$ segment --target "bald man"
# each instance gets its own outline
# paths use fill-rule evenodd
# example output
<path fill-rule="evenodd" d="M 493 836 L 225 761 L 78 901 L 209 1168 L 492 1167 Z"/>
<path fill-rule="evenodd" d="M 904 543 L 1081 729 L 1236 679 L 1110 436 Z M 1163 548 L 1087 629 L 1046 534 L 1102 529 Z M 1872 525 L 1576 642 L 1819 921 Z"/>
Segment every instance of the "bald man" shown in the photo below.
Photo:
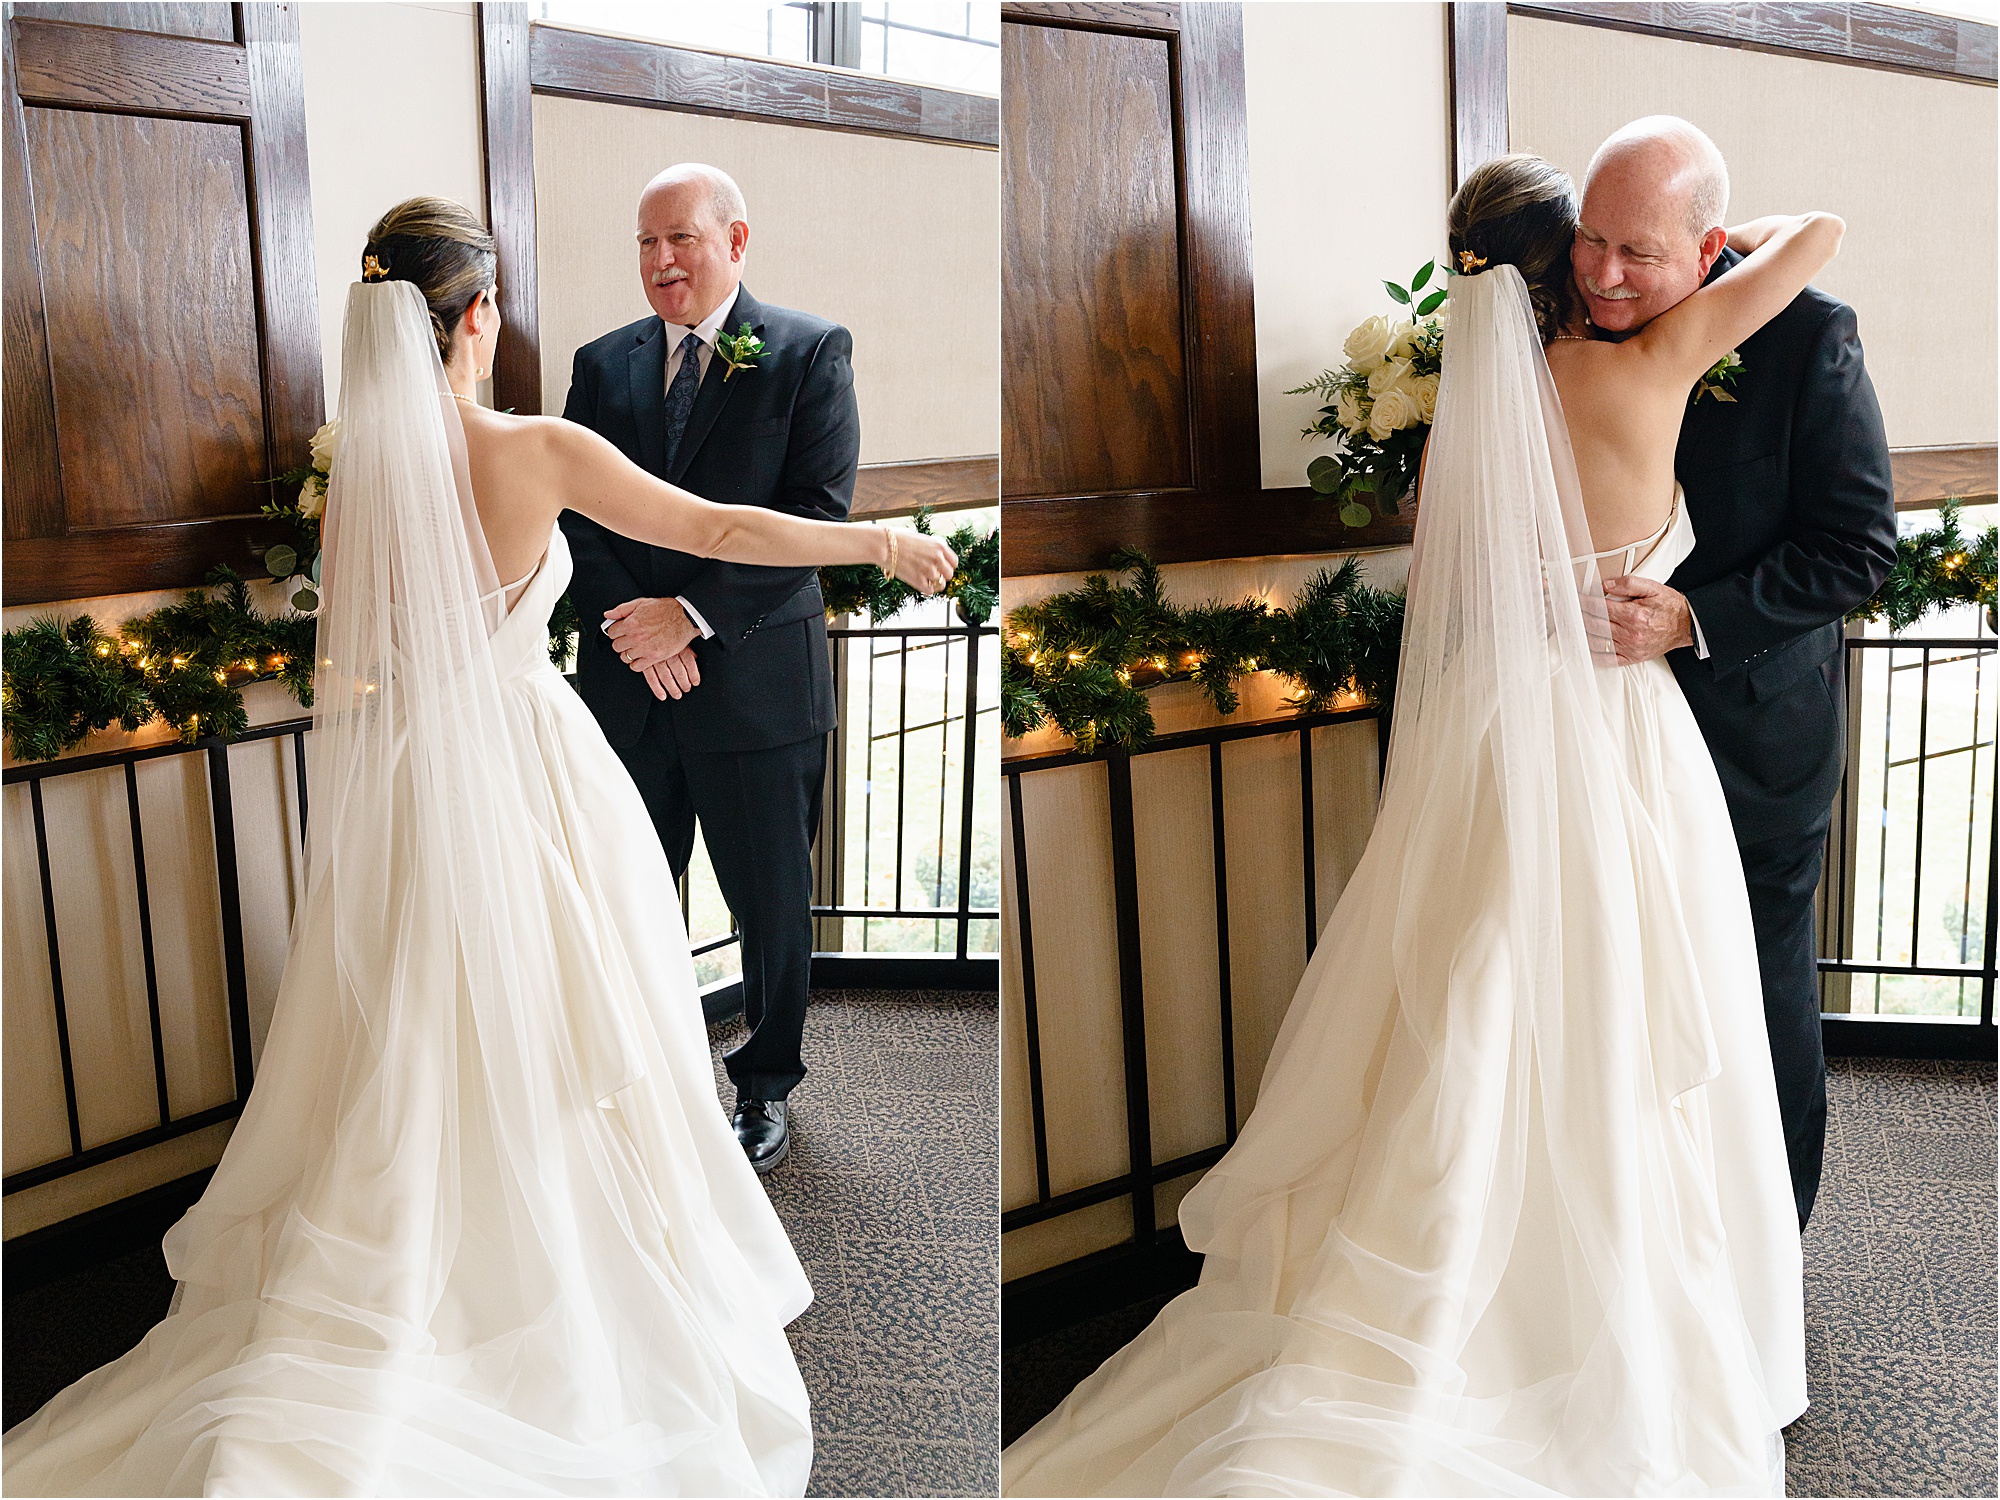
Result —
<path fill-rule="evenodd" d="M 811 844 L 819 821 L 826 737 L 836 721 L 823 605 L 815 570 L 732 565 L 634 542 L 569 511 L 561 520 L 576 559 L 571 594 L 583 621 L 578 687 L 638 785 L 676 876 L 686 873 L 698 821 L 724 898 L 740 927 L 747 1038 L 724 1059 L 738 1092 L 735 1132 L 760 1174 L 776 1168 L 790 1150 L 787 1097 L 806 1072 L 801 1042 L 811 964 Z M 641 193 L 635 226 L 638 269 L 652 314 L 578 349 L 564 416 L 601 434 L 648 471 L 716 502 L 759 505 L 814 519 L 845 519 L 855 480 L 860 434 L 847 329 L 812 315 L 760 303 L 741 285 L 750 231 L 743 194 L 725 172 L 692 162 L 663 171 Z"/>
<path fill-rule="evenodd" d="M 1615 645 L 1627 661 L 1666 655 L 1711 751 L 1728 801 L 1750 897 L 1767 1021 L 1799 1221 L 1807 1223 L 1820 1180 L 1826 1118 L 1814 900 L 1845 748 L 1843 616 L 1875 591 L 1894 563 L 1896 531 L 1888 446 L 1850 307 L 1811 287 L 1739 347 L 1742 368 L 1727 401 L 1693 396 L 1675 458 L 1697 544 L 1666 585 L 1638 578 L 1607 581 Z M 1709 138 L 1685 120 L 1659 115 L 1631 123 L 1601 145 L 1586 176 L 1573 260 L 1575 281 L 1599 337 L 1625 337 L 1737 263 L 1722 225 L 1729 194 L 1726 164 Z"/>

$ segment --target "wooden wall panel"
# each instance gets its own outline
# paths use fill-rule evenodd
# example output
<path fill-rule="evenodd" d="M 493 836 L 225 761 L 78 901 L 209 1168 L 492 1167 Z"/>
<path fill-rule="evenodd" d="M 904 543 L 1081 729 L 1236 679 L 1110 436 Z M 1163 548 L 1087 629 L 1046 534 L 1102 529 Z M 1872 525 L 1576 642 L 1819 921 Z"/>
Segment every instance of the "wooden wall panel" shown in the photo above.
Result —
<path fill-rule="evenodd" d="M 1164 39 L 1012 23 L 1003 27 L 1005 185 L 1003 309 L 1003 475 L 1009 497 L 1189 488 L 1193 482 L 1182 312 L 1172 57 Z"/>
<path fill-rule="evenodd" d="M 242 131 L 232 125 L 31 107 L 25 112 L 28 151 L 68 523 L 76 531 L 254 511 L 265 472 L 266 444 Z"/>
<path fill-rule="evenodd" d="M 100 3 L 94 0 L 21 0 L 13 6 L 13 13 L 18 16 L 225 42 L 237 40 L 235 6 L 207 0 L 138 0 L 134 3 Z"/>

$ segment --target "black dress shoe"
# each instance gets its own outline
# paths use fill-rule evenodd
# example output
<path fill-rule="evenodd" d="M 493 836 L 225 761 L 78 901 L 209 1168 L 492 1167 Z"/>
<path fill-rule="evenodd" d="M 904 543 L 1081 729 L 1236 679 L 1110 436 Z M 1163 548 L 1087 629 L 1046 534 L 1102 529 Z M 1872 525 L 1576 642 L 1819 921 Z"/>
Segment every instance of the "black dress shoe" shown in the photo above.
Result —
<path fill-rule="evenodd" d="M 790 1146 L 786 1102 L 782 1100 L 739 1099 L 732 1122 L 735 1133 L 755 1171 L 760 1175 L 769 1174 L 787 1157 Z"/>

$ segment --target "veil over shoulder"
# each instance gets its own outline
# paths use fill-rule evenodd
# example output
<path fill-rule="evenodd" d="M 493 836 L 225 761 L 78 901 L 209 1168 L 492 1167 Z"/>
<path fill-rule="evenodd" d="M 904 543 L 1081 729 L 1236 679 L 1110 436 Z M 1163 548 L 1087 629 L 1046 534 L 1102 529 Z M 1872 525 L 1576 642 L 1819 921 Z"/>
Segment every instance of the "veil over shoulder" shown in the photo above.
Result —
<path fill-rule="evenodd" d="M 468 483 L 462 432 L 418 289 L 392 281 L 351 288 L 344 339 L 340 445 L 327 502 L 306 883 L 257 1083 L 209 1188 L 164 1245 L 178 1287 L 170 1315 L 129 1355 L 84 1378 L 6 1436 L 6 1487 L 13 1494 L 460 1495 L 802 1494 L 812 1460 L 806 1394 L 783 1331 L 812 1295 L 784 1233 L 717 1106 L 697 986 L 665 861 L 632 781 L 546 655 L 546 621 L 570 574 L 562 533 L 512 609 L 496 583 Z"/>
<path fill-rule="evenodd" d="M 1783 1493 L 1778 1430 L 1805 1407 L 1799 1256 L 1740 868 L 1711 762 L 1663 663 L 1615 667 L 1563 418 L 1520 273 L 1508 265 L 1452 282 L 1436 422 L 1428 443 L 1387 776 L 1369 845 L 1315 949 L 1239 1140 L 1184 1201 L 1179 1218 L 1189 1246 L 1206 1256 L 1201 1280 L 1003 1456 L 1003 1489 L 1014 1494 L 1690 1495 Z"/>

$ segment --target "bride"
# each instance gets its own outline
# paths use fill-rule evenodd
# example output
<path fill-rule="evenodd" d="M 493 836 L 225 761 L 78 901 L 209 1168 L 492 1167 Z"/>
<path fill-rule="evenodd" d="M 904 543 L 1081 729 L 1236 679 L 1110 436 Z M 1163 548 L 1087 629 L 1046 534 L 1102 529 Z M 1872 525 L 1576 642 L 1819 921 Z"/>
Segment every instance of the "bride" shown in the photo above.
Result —
<path fill-rule="evenodd" d="M 1471 173 L 1448 213 L 1453 279 L 1436 420 L 1426 451 L 1388 774 L 1371 839 L 1301 982 L 1242 1136 L 1180 1208 L 1187 1244 L 1206 1255 L 1201 1280 L 1003 1455 L 1004 1488 L 1019 1495 L 1783 1495 L 1782 1428 L 1805 1409 L 1801 1259 L 1741 866 L 1714 766 L 1666 662 L 1616 663 L 1599 573 L 1665 579 L 1694 544 L 1671 464 L 1690 389 L 1715 362 L 1787 305 L 1836 251 L 1844 226 L 1826 214 L 1760 221 L 1730 234 L 1745 261 L 1620 344 L 1588 341 L 1569 278 L 1578 207 L 1568 178 L 1539 158 L 1511 155 Z"/>
<path fill-rule="evenodd" d="M 924 536 L 707 503 L 633 467 L 599 436 L 556 419 L 504 417 L 473 404 L 497 337 L 493 242 L 460 204 L 418 198 L 379 222 L 345 311 L 339 441 L 327 500 L 307 880 L 258 1080 L 209 1188 L 163 1246 L 178 1285 L 170 1313 L 132 1352 L 74 1384 L 5 1438 L 5 1489 L 17 1495 L 802 1495 L 812 1461 L 806 1393 L 783 1331 L 812 1295 L 783 1231 L 717 1104 L 693 971 L 667 865 L 637 791 L 585 708 L 546 658 L 547 620 L 571 573 L 558 513 L 569 507 L 638 540 L 738 562 L 785 566 L 873 562 L 925 591 L 942 588 L 956 563 L 948 547 Z"/>

